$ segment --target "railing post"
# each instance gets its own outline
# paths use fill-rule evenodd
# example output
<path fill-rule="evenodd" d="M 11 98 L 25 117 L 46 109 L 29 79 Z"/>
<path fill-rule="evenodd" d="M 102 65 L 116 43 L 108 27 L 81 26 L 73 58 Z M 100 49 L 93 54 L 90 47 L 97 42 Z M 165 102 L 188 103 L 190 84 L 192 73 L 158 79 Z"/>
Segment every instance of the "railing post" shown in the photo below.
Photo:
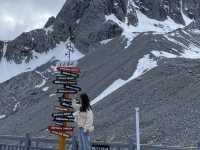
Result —
<path fill-rule="evenodd" d="M 136 147 L 133 140 L 130 138 L 128 141 L 129 147 L 128 145 L 128 150 L 135 150 L 136 148 Z"/>
<path fill-rule="evenodd" d="M 197 150 L 200 150 L 200 142 L 198 142 L 197 145 Z"/>
<path fill-rule="evenodd" d="M 140 150 L 140 132 L 139 121 L 140 123 L 139 118 L 139 107 L 137 107 L 135 108 L 136 114 L 136 138 L 137 146 L 137 150 Z"/>
<path fill-rule="evenodd" d="M 35 144 L 36 148 L 40 147 L 39 146 L 39 144 L 38 140 Z"/>
<path fill-rule="evenodd" d="M 25 150 L 30 150 L 31 145 L 31 141 L 30 134 L 28 132 L 25 136 Z"/>

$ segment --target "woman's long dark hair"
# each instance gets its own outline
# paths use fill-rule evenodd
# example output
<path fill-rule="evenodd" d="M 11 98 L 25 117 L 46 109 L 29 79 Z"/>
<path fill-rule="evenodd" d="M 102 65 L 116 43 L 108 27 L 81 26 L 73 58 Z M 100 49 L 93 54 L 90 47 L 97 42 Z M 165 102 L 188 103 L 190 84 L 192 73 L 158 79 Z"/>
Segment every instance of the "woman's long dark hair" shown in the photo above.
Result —
<path fill-rule="evenodd" d="M 92 109 L 91 104 L 90 106 L 90 101 L 88 95 L 86 93 L 82 93 L 80 96 L 81 101 L 81 105 L 80 110 L 82 112 L 86 112 L 88 110 Z"/>

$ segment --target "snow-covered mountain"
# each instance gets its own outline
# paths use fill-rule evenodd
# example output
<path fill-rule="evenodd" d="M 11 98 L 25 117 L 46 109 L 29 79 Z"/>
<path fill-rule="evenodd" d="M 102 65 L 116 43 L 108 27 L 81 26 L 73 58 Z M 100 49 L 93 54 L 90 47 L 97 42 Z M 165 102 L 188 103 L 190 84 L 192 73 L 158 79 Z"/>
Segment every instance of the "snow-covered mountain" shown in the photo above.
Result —
<path fill-rule="evenodd" d="M 125 141 L 128 137 L 132 137 L 134 120 L 134 107 L 139 106 L 141 109 L 141 137 L 143 143 L 184 144 L 195 144 L 195 138 L 200 132 L 199 128 L 190 125 L 191 122 L 196 124 L 200 123 L 200 119 L 193 119 L 199 116 L 200 111 L 192 105 L 198 105 L 197 97 L 198 97 L 199 66 L 200 50 L 200 28 L 199 17 L 200 1 L 175 0 L 67 0 L 56 18 L 51 17 L 42 29 L 38 29 L 24 33 L 12 41 L 0 41 L 0 69 L 1 73 L 0 80 L 0 121 L 1 125 L 0 129 L 0 133 L 13 134 L 21 134 L 25 132 L 30 132 L 36 135 L 48 135 L 45 129 L 50 122 L 50 115 L 53 110 L 53 105 L 56 103 L 55 88 L 50 81 L 54 78 L 52 70 L 58 61 L 66 61 L 67 44 L 69 43 L 69 29 L 70 27 L 74 36 L 72 40 L 74 50 L 72 53 L 72 59 L 82 69 L 80 84 L 83 89 L 88 92 L 91 97 L 94 108 L 96 118 L 95 122 L 96 128 L 94 135 L 95 139 L 100 139 Z M 30 124 L 37 125 L 30 130 Z"/>

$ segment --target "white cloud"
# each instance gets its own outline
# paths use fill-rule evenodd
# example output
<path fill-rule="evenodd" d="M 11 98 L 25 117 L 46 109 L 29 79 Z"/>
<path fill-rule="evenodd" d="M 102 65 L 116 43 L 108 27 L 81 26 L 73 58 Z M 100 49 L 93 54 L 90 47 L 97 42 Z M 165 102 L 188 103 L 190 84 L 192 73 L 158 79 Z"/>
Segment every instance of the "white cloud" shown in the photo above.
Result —
<path fill-rule="evenodd" d="M 11 40 L 13 39 L 23 32 L 33 30 L 31 29 L 39 28 L 43 27 L 49 17 L 57 15 L 59 11 L 62 7 L 65 1 L 66 0 L 39 0 L 41 1 L 35 0 L 15 0 L 17 1 L 9 0 L 0 0 L 0 40 Z"/>

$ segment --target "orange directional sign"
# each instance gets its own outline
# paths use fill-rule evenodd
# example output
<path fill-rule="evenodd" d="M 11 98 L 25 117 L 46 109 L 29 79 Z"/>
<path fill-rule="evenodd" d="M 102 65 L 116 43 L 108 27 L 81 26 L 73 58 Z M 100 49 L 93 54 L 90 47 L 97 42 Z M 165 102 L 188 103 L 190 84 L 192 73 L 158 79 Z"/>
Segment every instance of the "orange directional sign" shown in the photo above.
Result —
<path fill-rule="evenodd" d="M 60 107 L 62 106 L 60 106 L 56 106 L 55 109 L 59 111 L 66 112 L 72 112 L 73 114 L 74 110 L 70 108 Z"/>
<path fill-rule="evenodd" d="M 54 134 L 68 138 L 71 138 L 72 136 L 72 134 L 68 133 L 64 133 L 56 131 L 52 131 L 50 130 L 49 129 L 50 133 Z"/>

